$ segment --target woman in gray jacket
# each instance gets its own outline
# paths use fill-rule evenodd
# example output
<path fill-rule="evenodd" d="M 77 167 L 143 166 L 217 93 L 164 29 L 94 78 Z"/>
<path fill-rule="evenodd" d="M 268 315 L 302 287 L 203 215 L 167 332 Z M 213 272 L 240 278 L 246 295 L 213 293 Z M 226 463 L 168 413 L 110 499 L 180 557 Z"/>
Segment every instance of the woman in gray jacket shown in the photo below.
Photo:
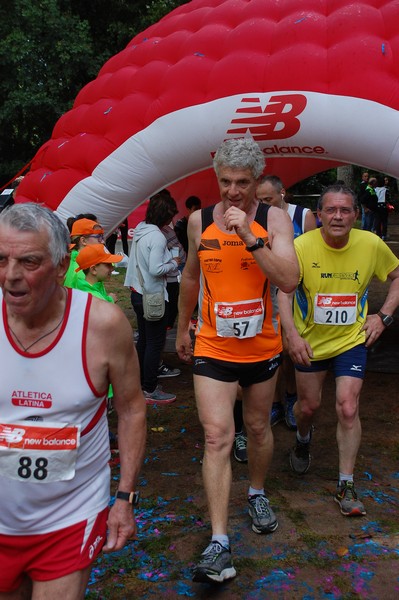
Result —
<path fill-rule="evenodd" d="M 125 285 L 131 288 L 131 302 L 137 318 L 138 338 L 136 346 L 140 363 L 142 387 L 148 404 L 157 403 L 169 403 L 177 399 L 175 395 L 164 392 L 157 384 L 158 370 L 161 360 L 161 354 L 166 340 L 168 300 L 166 284 L 166 275 L 177 268 L 180 262 L 180 257 L 173 258 L 167 247 L 167 241 L 160 228 L 170 223 L 177 212 L 176 202 L 169 194 L 159 193 L 151 198 L 147 210 L 145 220 L 139 223 L 135 229 L 125 281 Z M 143 287 L 147 293 L 164 292 L 166 308 L 164 316 L 159 321 L 148 321 L 144 318 L 142 297 Z M 137 264 L 141 272 L 142 280 L 138 273 Z"/>

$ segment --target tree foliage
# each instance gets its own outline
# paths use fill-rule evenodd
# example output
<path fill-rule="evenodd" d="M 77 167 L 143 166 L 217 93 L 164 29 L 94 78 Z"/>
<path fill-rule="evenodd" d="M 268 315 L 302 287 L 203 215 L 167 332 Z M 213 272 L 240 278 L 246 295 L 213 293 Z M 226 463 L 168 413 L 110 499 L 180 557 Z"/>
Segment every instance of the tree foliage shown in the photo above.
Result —
<path fill-rule="evenodd" d="M 79 90 L 95 77 L 106 60 L 123 49 L 135 35 L 184 2 L 177 0 L 134 0 L 115 0 L 111 2 L 104 0 L 29 0 L 2 0 L 0 8 L 0 181 L 3 185 L 31 160 L 38 149 L 50 136 L 56 122 L 63 113 L 70 109 Z"/>

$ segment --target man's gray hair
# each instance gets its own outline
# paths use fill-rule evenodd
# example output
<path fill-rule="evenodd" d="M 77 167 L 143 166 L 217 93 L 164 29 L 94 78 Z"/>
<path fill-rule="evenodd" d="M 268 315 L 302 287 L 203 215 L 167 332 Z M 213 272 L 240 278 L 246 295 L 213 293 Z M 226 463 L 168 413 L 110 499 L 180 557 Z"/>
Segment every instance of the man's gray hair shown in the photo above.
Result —
<path fill-rule="evenodd" d="M 52 261 L 55 266 L 59 265 L 62 261 L 69 253 L 69 245 L 70 241 L 68 229 L 64 224 L 51 210 L 44 206 L 36 203 L 13 204 L 0 213 L 0 224 L 14 229 L 20 231 L 39 233 L 45 228 L 49 236 L 49 251 Z"/>
<path fill-rule="evenodd" d="M 240 138 L 236 139 L 229 139 L 221 144 L 215 154 L 213 164 L 217 176 L 221 167 L 229 167 L 235 169 L 250 169 L 254 178 L 257 179 L 262 175 L 265 167 L 265 157 L 259 145 L 251 138 Z"/>
<path fill-rule="evenodd" d="M 357 198 L 355 192 L 348 186 L 344 185 L 337 183 L 339 184 L 333 184 L 323 189 L 317 204 L 317 209 L 322 211 L 325 196 L 330 193 L 338 193 L 352 197 L 353 208 L 356 210 L 358 206 Z"/>

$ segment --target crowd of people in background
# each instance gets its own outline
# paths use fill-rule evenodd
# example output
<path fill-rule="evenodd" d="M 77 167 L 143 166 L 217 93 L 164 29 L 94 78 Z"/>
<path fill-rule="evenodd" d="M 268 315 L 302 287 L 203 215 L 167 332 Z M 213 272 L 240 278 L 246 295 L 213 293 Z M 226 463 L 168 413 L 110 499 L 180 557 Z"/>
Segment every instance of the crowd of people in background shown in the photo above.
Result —
<path fill-rule="evenodd" d="M 368 171 L 362 172 L 362 179 L 359 186 L 358 193 L 358 200 L 361 206 L 362 214 L 362 229 L 376 233 L 381 239 L 386 240 L 388 235 L 388 221 L 389 213 L 393 211 L 394 207 L 392 203 L 392 192 L 390 186 L 388 177 L 380 175 L 370 177 Z"/>

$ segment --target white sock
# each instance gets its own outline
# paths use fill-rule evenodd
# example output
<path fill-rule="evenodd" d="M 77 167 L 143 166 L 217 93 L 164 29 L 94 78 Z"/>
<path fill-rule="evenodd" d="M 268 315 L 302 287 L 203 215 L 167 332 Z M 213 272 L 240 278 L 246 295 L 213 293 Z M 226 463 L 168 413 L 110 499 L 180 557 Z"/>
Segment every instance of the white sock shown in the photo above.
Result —
<path fill-rule="evenodd" d="M 212 541 L 216 541 L 217 542 L 222 546 L 228 549 L 230 548 L 229 539 L 228 535 L 218 534 L 214 535 L 212 535 Z"/>
<path fill-rule="evenodd" d="M 310 430 L 307 435 L 303 437 L 303 436 L 300 435 L 298 431 L 297 432 L 296 436 L 298 441 L 302 443 L 309 443 L 310 441 Z"/>
<path fill-rule="evenodd" d="M 248 497 L 250 497 L 256 495 L 265 495 L 264 488 L 260 489 L 256 489 L 251 486 L 250 485 L 248 493 Z"/>
<path fill-rule="evenodd" d="M 340 472 L 339 475 L 339 485 L 342 486 L 340 485 L 346 482 L 346 481 L 353 482 L 353 474 L 345 474 Z"/>

